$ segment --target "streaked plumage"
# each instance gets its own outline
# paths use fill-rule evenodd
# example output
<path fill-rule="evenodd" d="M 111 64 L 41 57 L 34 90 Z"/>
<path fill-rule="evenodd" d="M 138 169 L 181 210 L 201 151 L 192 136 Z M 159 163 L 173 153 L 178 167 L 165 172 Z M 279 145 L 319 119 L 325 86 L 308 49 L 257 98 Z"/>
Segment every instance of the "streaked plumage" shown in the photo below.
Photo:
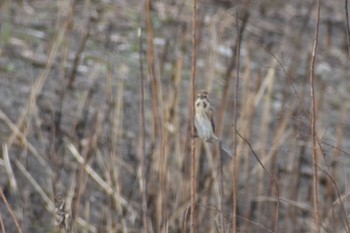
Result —
<path fill-rule="evenodd" d="M 197 98 L 195 104 L 195 122 L 196 136 L 206 142 L 218 144 L 220 147 L 220 149 L 224 151 L 227 155 L 232 157 L 232 153 L 230 149 L 224 146 L 215 134 L 215 128 L 213 116 L 214 111 L 210 104 L 208 97 L 208 92 L 206 91 L 201 91 L 197 96 Z"/>
<path fill-rule="evenodd" d="M 207 142 L 218 141 L 217 137 L 215 135 L 215 127 L 213 117 L 213 110 L 211 106 L 208 98 L 208 94 L 206 91 L 202 91 L 197 95 L 197 99 L 195 103 L 195 126 L 197 134 L 198 137 Z"/>

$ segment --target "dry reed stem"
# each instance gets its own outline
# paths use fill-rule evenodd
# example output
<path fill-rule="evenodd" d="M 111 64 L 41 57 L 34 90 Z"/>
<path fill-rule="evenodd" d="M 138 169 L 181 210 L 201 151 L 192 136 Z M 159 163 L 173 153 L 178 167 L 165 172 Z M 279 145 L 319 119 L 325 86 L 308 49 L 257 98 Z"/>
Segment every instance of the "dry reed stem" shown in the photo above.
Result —
<path fill-rule="evenodd" d="M 196 233 L 196 220 L 195 216 L 196 214 L 195 210 L 196 190 L 196 178 L 195 174 L 196 170 L 196 141 L 194 137 L 195 133 L 195 128 L 194 124 L 195 116 L 195 111 L 194 107 L 195 103 L 196 78 L 197 52 L 197 0 L 193 0 L 192 11 L 192 50 L 191 73 L 191 119 L 190 117 L 191 123 L 191 137 L 192 135 L 191 144 L 191 233 Z"/>
<path fill-rule="evenodd" d="M 85 219 L 89 220 L 90 218 L 90 203 L 91 202 L 87 201 L 84 208 L 84 213 Z M 82 233 L 83 232 L 84 233 L 88 233 L 88 230 L 87 229 L 83 229 Z"/>
<path fill-rule="evenodd" d="M 54 127 L 55 132 L 54 132 L 53 136 L 56 137 L 56 133 L 59 132 L 60 128 L 61 128 L 61 124 L 63 109 L 64 98 L 66 94 L 67 89 L 66 78 L 66 70 L 69 52 L 69 49 L 67 43 L 63 43 L 63 45 L 62 60 L 59 69 L 59 74 L 61 82 L 59 91 L 57 115 L 54 120 Z M 56 149 L 54 146 L 52 147 Z M 56 151 L 52 152 L 55 153 L 55 152 Z"/>
<path fill-rule="evenodd" d="M 219 203 L 221 211 L 221 212 L 225 212 L 225 206 L 224 189 L 224 185 L 223 166 L 223 152 L 221 140 L 218 145 L 219 149 L 219 155 L 217 163 L 218 181 L 217 179 L 219 194 Z M 221 224 L 220 231 L 221 233 L 225 233 L 226 230 L 225 221 L 223 214 L 221 214 L 220 217 L 220 226 Z"/>
<path fill-rule="evenodd" d="M 159 231 L 163 232 L 167 232 L 168 224 L 168 214 L 167 201 L 168 197 L 167 184 L 167 177 L 168 165 L 167 161 L 168 155 L 168 151 L 166 151 L 166 146 L 168 142 L 167 139 L 167 132 L 165 129 L 165 122 L 169 122 L 167 118 L 165 118 L 166 114 L 165 112 L 166 110 L 163 103 L 163 94 L 162 90 L 163 88 L 162 83 L 160 79 L 160 72 L 158 68 L 157 70 L 156 80 L 157 84 L 157 98 L 159 98 L 158 103 L 159 104 L 158 109 L 158 116 L 160 120 L 159 125 L 158 132 L 160 144 L 159 149 L 159 160 L 158 162 L 160 191 L 159 200 L 159 205 L 160 227 Z"/>
<path fill-rule="evenodd" d="M 123 115 L 124 109 L 124 100 L 125 80 L 127 80 L 129 70 L 127 66 L 123 62 L 118 68 L 118 72 L 119 76 L 117 80 L 117 86 L 116 95 L 111 94 L 110 122 L 111 126 L 110 149 L 109 157 L 109 161 L 106 166 L 107 166 L 108 173 L 105 177 L 109 177 L 108 184 L 115 189 L 115 193 L 121 193 L 122 188 L 121 179 L 123 176 L 120 172 L 122 167 L 126 168 L 130 173 L 137 176 L 137 172 L 131 166 L 121 159 L 118 155 L 123 153 L 120 148 L 118 151 L 118 142 L 123 140 L 122 137 L 124 133 L 123 123 L 124 119 Z M 119 202 L 112 198 L 111 214 L 107 215 L 108 219 L 107 221 L 111 223 L 109 228 L 113 229 L 117 227 L 113 216 L 117 212 L 119 216 L 123 216 L 123 205 Z M 124 217 L 122 217 L 120 221 L 121 226 L 119 227 L 125 232 L 127 228 Z M 100 160 L 103 160 L 102 156 Z"/>
<path fill-rule="evenodd" d="M 242 102 L 237 125 L 241 128 L 245 129 L 245 138 L 251 138 L 252 133 L 253 129 L 253 124 L 248 123 L 253 121 L 256 110 L 253 105 L 253 101 L 255 96 L 255 91 L 251 91 L 253 77 L 252 76 L 252 53 L 250 47 L 249 49 L 250 44 L 248 44 L 248 55 L 246 58 L 245 63 L 244 75 L 242 79 L 243 83 L 243 91 L 241 96 Z M 238 161 L 243 157 L 243 164 L 237 167 L 236 166 L 236 171 L 240 177 L 240 171 L 242 171 L 243 178 L 245 184 L 250 184 L 251 175 L 250 174 L 252 160 L 248 157 L 244 156 L 243 155 L 247 154 L 247 151 L 241 142 L 242 141 L 236 140 L 237 148 L 235 154 Z M 251 218 L 252 213 L 251 202 L 252 190 L 250 185 L 245 185 L 244 190 L 245 194 L 243 198 L 244 208 L 243 218 L 247 219 Z M 243 232 L 247 232 L 249 229 L 249 222 L 245 221 L 239 229 Z M 259 191 L 259 185 L 263 183 L 256 180 L 258 186 L 253 188 L 255 191 L 258 187 L 258 193 Z"/>
<path fill-rule="evenodd" d="M 318 41 L 319 28 L 320 18 L 320 0 L 317 0 L 317 16 L 316 27 L 314 36 L 313 47 L 310 65 L 310 72 L 309 76 L 310 82 L 310 94 L 312 101 L 310 108 L 311 114 L 310 118 L 311 122 L 311 133 L 313 149 L 312 153 L 313 171 L 313 202 L 314 212 L 313 212 L 315 220 L 315 228 L 316 228 L 315 232 L 320 233 L 320 219 L 319 215 L 318 184 L 318 169 L 317 165 L 318 161 L 317 150 L 317 146 L 316 123 L 316 103 L 314 89 L 314 77 L 315 79 L 314 70 L 315 62 L 317 53 Z"/>
<path fill-rule="evenodd" d="M 280 119 L 273 139 L 272 145 L 276 145 L 276 144 L 280 145 L 280 140 L 286 135 L 290 134 L 291 130 L 287 128 L 290 117 L 292 110 L 288 110 Z M 271 151 L 272 156 L 271 159 L 271 165 L 270 169 L 271 173 L 277 177 L 278 181 L 279 181 L 278 169 L 276 168 L 278 165 L 277 160 L 277 156 L 278 150 L 276 149 L 275 151 Z M 270 191 L 270 195 L 274 195 L 276 191 L 278 197 L 279 199 L 279 190 L 275 190 L 276 186 L 274 185 L 276 185 L 275 181 L 270 181 L 270 185 L 269 189 Z M 278 208 L 274 211 L 276 211 L 276 215 L 280 215 L 278 213 L 279 209 Z M 278 221 L 274 223 L 278 225 Z M 279 206 L 279 203 L 276 204 Z M 274 230 L 277 232 L 277 229 Z"/>
<path fill-rule="evenodd" d="M 151 4 L 151 0 L 146 0 L 145 6 L 146 14 L 147 39 L 147 55 L 148 73 L 150 78 L 151 84 L 152 113 L 153 118 L 152 125 L 153 123 L 152 130 L 152 143 L 155 144 L 156 137 L 158 133 L 157 132 L 159 128 L 158 123 L 159 123 L 158 98 L 158 92 L 157 81 L 155 71 L 155 66 L 154 51 L 153 40 L 154 36 L 153 29 L 153 25 L 151 19 L 151 10 L 150 12 Z"/>
<path fill-rule="evenodd" d="M 142 29 L 140 28 L 138 29 L 139 45 L 139 55 L 140 77 L 140 97 L 141 95 L 140 102 L 140 119 L 141 131 L 140 135 L 141 145 L 140 151 L 141 165 L 141 171 L 140 188 L 142 195 L 142 201 L 143 221 L 143 229 L 144 233 L 148 233 L 147 208 L 147 192 L 146 171 L 147 167 L 146 166 L 145 143 L 145 118 L 144 95 L 144 75 L 143 62 L 142 53 L 143 49 L 142 38 Z"/>
<path fill-rule="evenodd" d="M 222 164 L 220 160 L 218 160 L 215 164 L 215 159 L 219 158 L 212 153 L 213 151 L 208 143 L 203 143 L 204 149 L 206 153 L 208 162 L 210 167 L 210 172 L 211 176 L 208 176 L 208 180 L 210 181 L 210 179 L 214 180 L 215 184 L 216 184 L 214 188 L 215 193 L 214 193 L 217 200 L 218 205 L 221 205 L 223 199 L 223 195 L 221 193 L 223 189 L 222 185 L 221 184 L 221 180 L 220 175 L 222 178 L 222 174 L 220 174 L 222 169 Z M 198 148 L 198 152 L 202 149 Z M 219 207 L 222 209 L 222 206 Z M 204 189 L 206 188 L 205 186 Z"/>
<path fill-rule="evenodd" d="M 345 12 L 346 30 L 347 46 L 348 59 L 350 56 L 350 29 L 349 22 L 348 5 L 348 0 L 345 0 Z"/>
<path fill-rule="evenodd" d="M 21 162 L 16 159 L 15 162 L 18 168 L 22 173 L 28 180 L 30 183 L 39 194 L 46 204 L 49 211 L 53 213 L 55 212 L 55 206 L 48 195 L 47 195 L 43 189 L 30 173 L 22 164 Z"/>
<path fill-rule="evenodd" d="M 3 233 L 6 233 L 4 222 L 0 211 L 0 223 L 1 229 Z"/>
<path fill-rule="evenodd" d="M 168 215 L 167 200 L 168 196 L 167 187 L 167 174 L 168 166 L 167 162 L 168 152 L 167 150 L 166 152 L 167 138 L 165 127 L 165 123 L 168 119 L 165 118 L 165 114 L 166 110 L 163 103 L 163 88 L 162 83 L 160 79 L 161 76 L 159 66 L 158 64 L 156 71 L 155 81 L 156 83 L 156 95 L 158 100 L 157 109 L 157 113 L 159 121 L 157 130 L 158 134 L 158 140 L 160 145 L 159 146 L 157 159 L 158 167 L 159 174 L 158 175 L 160 187 L 160 190 L 158 202 L 158 208 L 159 230 L 157 231 L 163 232 L 167 232 L 168 222 L 167 224 L 168 219 Z"/>
<path fill-rule="evenodd" d="M 15 136 L 19 138 L 22 143 L 24 144 L 24 148 L 28 149 L 39 162 L 43 168 L 45 168 L 48 174 L 52 176 L 53 172 L 51 168 L 44 158 L 43 157 L 37 150 L 26 138 L 26 137 L 17 126 L 17 125 L 13 123 L 1 109 L 0 110 L 0 119 L 4 121 L 9 127 Z"/>
<path fill-rule="evenodd" d="M 17 218 L 12 208 L 8 202 L 6 198 L 4 192 L 3 194 L 3 190 L 0 186 L 0 195 L 4 203 L 12 218 L 13 219 L 17 229 L 19 233 L 23 233 L 23 232 L 20 226 Z M 1 219 L 1 224 L 3 227 L 2 217 Z"/>
<path fill-rule="evenodd" d="M 181 131 L 180 116 L 180 108 L 181 110 L 180 103 L 181 89 L 182 79 L 182 75 L 184 63 L 184 57 L 183 53 L 180 53 L 177 58 L 176 61 L 175 79 L 174 108 L 174 121 L 175 133 L 174 131 L 175 139 L 175 151 L 177 164 L 180 166 L 183 162 L 185 158 L 184 159 L 184 154 L 182 150 L 182 144 L 186 143 L 182 143 L 183 135 Z"/>
<path fill-rule="evenodd" d="M 158 173 L 158 178 L 160 182 L 160 195 L 157 195 L 157 205 L 156 203 L 157 209 L 156 214 L 157 224 L 157 228 L 159 232 L 163 224 L 167 225 L 166 224 L 167 219 L 166 212 L 168 210 L 163 207 L 166 206 L 166 192 L 165 187 L 166 175 L 165 177 L 166 160 L 164 152 L 165 148 L 164 141 L 164 124 L 163 111 L 158 110 L 163 107 L 162 105 L 162 89 L 159 74 L 159 70 L 156 70 L 156 64 L 154 52 L 153 39 L 154 39 L 153 24 L 151 18 L 151 0 L 147 0 L 145 8 L 146 12 L 147 41 L 147 57 L 148 69 L 151 83 L 152 109 L 153 122 L 152 135 L 152 143 L 156 149 L 156 153 L 152 156 L 157 156 L 153 159 L 157 165 Z"/>
<path fill-rule="evenodd" d="M 118 71 L 120 76 L 117 81 L 118 82 L 117 93 L 114 98 L 115 107 L 112 110 L 112 120 L 111 118 L 113 128 L 112 129 L 112 136 L 114 137 L 111 142 L 114 154 L 110 155 L 113 156 L 110 160 L 114 162 L 108 167 L 111 172 L 111 177 L 112 187 L 114 186 L 116 192 L 121 194 L 122 187 L 121 180 L 124 175 L 120 173 L 121 169 L 120 170 L 121 164 L 118 162 L 116 162 L 118 155 L 123 153 L 120 147 L 119 151 L 116 147 L 119 141 L 121 141 L 124 133 L 123 123 L 124 119 L 123 115 L 124 109 L 124 100 L 125 80 L 127 80 L 129 69 L 124 63 L 119 67 Z M 123 216 L 123 210 L 122 206 L 119 202 L 115 202 L 113 208 L 116 208 L 120 215 Z M 122 217 L 121 224 L 124 232 L 126 229 L 125 219 Z M 113 223 L 114 219 L 113 220 L 113 216 L 110 221 Z M 136 175 L 136 172 L 133 173 Z"/>
<path fill-rule="evenodd" d="M 4 163 L 5 169 L 9 178 L 9 181 L 11 189 L 14 193 L 16 196 L 18 193 L 18 187 L 16 179 L 14 175 L 11 163 L 8 152 L 8 149 L 6 144 L 5 144 L 3 145 L 2 146 L 2 152 L 4 159 Z"/>
<path fill-rule="evenodd" d="M 237 233 L 238 229 L 237 216 L 238 192 L 237 188 L 238 180 L 238 171 L 237 171 L 239 163 L 237 156 L 235 156 L 237 153 L 238 138 L 236 133 L 233 134 L 234 146 L 234 152 L 232 162 L 232 168 L 233 174 L 232 172 L 233 200 L 232 206 L 233 210 L 232 223 L 233 228 L 232 231 L 233 233 Z M 236 61 L 236 70 L 235 91 L 233 104 L 234 124 L 235 130 L 237 130 L 238 111 L 238 107 L 239 93 L 240 69 L 240 61 L 241 39 L 240 30 L 238 18 L 238 13 L 236 13 L 236 34 L 237 32 L 236 41 L 236 51 L 237 49 L 235 61 Z"/>
<path fill-rule="evenodd" d="M 255 108 L 261 101 L 263 105 L 260 131 L 259 136 L 259 141 L 261 154 L 260 155 L 261 160 L 264 160 L 267 154 L 267 149 L 269 141 L 269 128 L 271 120 L 272 103 L 273 91 L 275 85 L 276 71 L 277 62 L 275 59 L 271 58 L 270 64 L 267 73 L 264 77 L 259 89 L 255 97 L 254 96 Z M 260 169 L 258 180 L 258 191 L 257 195 L 261 195 L 263 191 L 264 185 L 264 178 L 263 169 Z M 258 202 L 257 213 L 261 213 L 258 216 L 258 221 L 265 217 L 264 216 L 265 210 L 263 209 L 262 202 Z"/>

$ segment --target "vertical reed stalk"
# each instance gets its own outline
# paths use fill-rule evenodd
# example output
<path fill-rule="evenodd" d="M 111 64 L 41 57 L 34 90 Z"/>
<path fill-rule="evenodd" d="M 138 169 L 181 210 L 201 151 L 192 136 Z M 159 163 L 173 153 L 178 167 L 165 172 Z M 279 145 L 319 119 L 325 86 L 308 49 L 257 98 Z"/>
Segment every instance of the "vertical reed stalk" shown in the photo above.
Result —
<path fill-rule="evenodd" d="M 313 206 L 314 216 L 316 227 L 315 232 L 320 233 L 319 205 L 318 200 L 318 169 L 317 164 L 318 160 L 317 155 L 317 146 L 316 123 L 316 100 L 314 90 L 314 76 L 315 78 L 314 72 L 315 62 L 317 53 L 318 41 L 319 32 L 320 12 L 320 0 L 317 0 L 317 19 L 312 53 L 311 60 L 309 78 L 310 84 L 310 88 L 311 104 L 310 108 L 311 112 L 311 133 L 313 148 L 312 156 L 313 166 Z"/>
<path fill-rule="evenodd" d="M 225 219 L 224 221 L 225 215 L 224 194 L 223 167 L 223 153 L 222 144 L 220 140 L 219 145 L 219 150 L 218 167 L 218 171 L 219 193 L 220 199 L 219 197 L 220 203 L 221 215 L 220 217 L 221 231 L 219 232 L 224 233 L 225 233 L 226 229 L 225 228 Z"/>
<path fill-rule="evenodd" d="M 151 6 L 151 0 L 147 0 L 146 3 L 146 15 L 147 37 L 147 60 L 149 73 L 151 84 L 152 107 L 153 118 L 152 135 L 152 143 L 155 143 L 155 138 L 157 134 L 158 125 L 159 121 L 158 110 L 158 104 L 157 87 L 157 83 L 155 75 L 155 64 L 154 53 L 153 40 L 154 36 L 153 29 L 153 25 L 151 19 L 151 14 L 150 10 Z"/>
<path fill-rule="evenodd" d="M 246 129 L 245 136 L 250 139 L 253 129 L 252 124 L 248 123 L 253 121 L 255 113 L 254 102 L 255 93 L 249 89 L 252 87 L 252 50 L 249 43 L 247 46 L 248 54 L 245 60 L 245 67 L 244 74 L 242 79 L 242 92 L 241 96 L 242 102 L 242 107 L 240 110 L 240 112 L 237 125 Z M 244 195 L 241 200 L 244 204 L 243 210 L 244 209 L 243 215 L 245 219 L 250 219 L 252 214 L 251 202 L 252 190 L 249 184 L 251 183 L 251 162 L 252 164 L 251 158 L 245 157 L 241 165 L 241 166 L 236 167 L 236 171 L 239 175 L 240 171 L 242 171 L 241 173 L 245 178 L 243 182 L 246 184 L 243 191 Z M 242 142 L 240 145 L 238 139 L 235 144 L 237 145 L 236 154 L 237 160 L 240 161 L 241 156 L 246 153 L 243 147 L 244 145 Z M 243 232 L 249 232 L 249 227 L 250 225 L 248 221 L 244 221 L 244 224 L 239 228 Z M 256 184 L 260 185 L 261 181 L 255 180 Z M 254 186 L 255 194 L 258 195 L 256 192 L 257 188 L 258 187 Z"/>
<path fill-rule="evenodd" d="M 191 111 L 191 133 L 192 137 L 191 142 L 191 233 L 195 233 L 195 227 L 196 223 L 195 214 L 196 187 L 196 176 L 195 178 L 196 170 L 196 163 L 195 165 L 196 160 L 195 156 L 196 152 L 196 141 L 193 136 L 195 133 L 194 121 L 195 117 L 195 111 L 194 107 L 195 99 L 196 75 L 197 45 L 197 30 L 196 26 L 197 8 L 197 0 L 193 0 L 192 17 L 192 58 L 191 67 L 192 65 L 191 72 L 191 92 L 192 96 Z"/>
<path fill-rule="evenodd" d="M 0 214 L 0 226 L 3 233 L 7 233 L 6 232 L 3 219 L 1 213 Z"/>
<path fill-rule="evenodd" d="M 140 74 L 141 78 L 140 91 L 141 98 L 140 103 L 140 113 L 141 135 L 141 184 L 142 200 L 143 222 L 143 227 L 144 233 L 148 232 L 147 210 L 147 202 L 146 197 L 147 193 L 146 184 L 147 186 L 146 179 L 146 168 L 145 159 L 146 161 L 145 152 L 145 119 L 144 98 L 144 73 L 143 69 L 142 50 L 142 33 L 141 28 L 138 29 L 139 45 L 139 56 Z"/>
<path fill-rule="evenodd" d="M 350 28 L 349 23 L 348 8 L 348 0 L 345 0 L 345 8 L 346 24 L 346 30 L 347 46 L 347 53 L 349 59 L 350 56 Z"/>
<path fill-rule="evenodd" d="M 237 221 L 237 198 L 238 193 L 237 190 L 238 172 L 237 174 L 238 163 L 237 156 L 235 156 L 237 153 L 237 144 L 238 142 L 236 133 L 234 133 L 234 152 L 232 162 L 232 168 L 233 172 L 232 176 L 233 188 L 233 214 L 232 218 L 233 229 L 232 233 L 237 233 L 238 228 Z M 241 38 L 238 18 L 238 14 L 236 12 L 236 30 L 237 34 L 236 41 L 236 66 L 236 78 L 235 83 L 234 104 L 233 108 L 234 114 L 234 125 L 236 131 L 237 129 L 237 120 L 238 116 L 237 111 L 237 104 L 239 95 L 238 94 L 239 89 L 240 59 L 240 54 Z"/>
<path fill-rule="evenodd" d="M 158 176 L 160 183 L 160 195 L 158 195 L 156 217 L 157 215 L 157 228 L 159 232 L 165 219 L 167 218 L 165 213 L 164 215 L 164 204 L 166 199 L 165 190 L 165 175 L 162 168 L 165 160 L 164 155 L 164 142 L 163 137 L 164 127 L 163 129 L 164 124 L 163 113 L 158 109 L 162 107 L 162 102 L 159 101 L 159 97 L 162 97 L 159 77 L 157 78 L 155 57 L 154 53 L 153 38 L 154 40 L 153 24 L 151 18 L 151 0 L 146 0 L 146 14 L 147 36 L 147 60 L 149 73 L 151 84 L 152 114 L 153 118 L 152 137 L 152 142 L 156 149 L 156 156 L 157 156 L 155 160 L 158 165 L 158 171 Z M 160 142 L 160 146 L 158 146 L 158 142 Z"/>

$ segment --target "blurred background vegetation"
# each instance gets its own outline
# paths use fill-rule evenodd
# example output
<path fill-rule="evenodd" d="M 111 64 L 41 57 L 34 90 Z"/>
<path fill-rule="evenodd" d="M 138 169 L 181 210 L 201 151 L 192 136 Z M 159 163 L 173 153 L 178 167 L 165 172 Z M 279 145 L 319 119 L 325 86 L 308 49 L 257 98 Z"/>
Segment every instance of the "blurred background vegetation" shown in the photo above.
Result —
<path fill-rule="evenodd" d="M 0 0 L 0 140 L 2 147 L 0 162 L 0 230 L 5 232 L 189 232 L 190 224 L 189 216 L 191 180 L 190 134 L 192 30 L 192 1 L 174 0 L 141 1 L 136 0 Z M 312 196 L 312 145 L 310 113 L 311 105 L 309 77 L 311 55 L 317 16 L 316 0 L 262 0 L 256 1 L 198 0 L 197 81 L 196 91 L 207 90 L 215 112 L 216 132 L 226 146 L 232 149 L 236 146 L 237 172 L 237 220 L 238 232 L 275 232 L 276 202 L 280 199 L 279 214 L 277 223 L 279 232 L 312 232 L 320 226 L 321 232 L 349 232 L 350 128 L 348 118 L 350 97 L 349 66 L 349 29 L 345 7 L 347 1 L 321 1 L 321 13 L 319 43 L 315 66 L 316 129 L 318 165 L 318 189 L 320 224 L 314 218 Z M 196 232 L 232 232 L 233 194 L 233 172 L 232 158 L 219 156 L 214 146 L 196 140 Z M 246 140 L 238 139 L 235 144 L 233 123 L 237 113 L 237 130 Z M 278 190 L 271 176 L 261 167 L 247 142 L 278 184 Z M 233 105 L 236 93 L 238 97 L 236 112 Z M 234 91 L 239 73 L 238 93 Z"/>

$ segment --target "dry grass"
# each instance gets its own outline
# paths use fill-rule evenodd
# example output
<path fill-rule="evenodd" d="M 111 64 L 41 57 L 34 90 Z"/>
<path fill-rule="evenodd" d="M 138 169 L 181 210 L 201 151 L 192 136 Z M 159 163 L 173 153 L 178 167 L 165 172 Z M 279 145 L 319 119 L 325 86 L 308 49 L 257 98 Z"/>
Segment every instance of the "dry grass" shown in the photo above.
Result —
<path fill-rule="evenodd" d="M 348 118 L 350 87 L 347 81 L 349 65 L 349 32 L 348 13 L 341 3 L 320 1 L 319 35 L 313 38 L 317 17 L 317 6 L 311 1 L 278 2 L 270 1 L 232 3 L 228 1 L 198 1 L 196 6 L 190 1 L 147 1 L 141 5 L 139 1 L 54 1 L 16 1 L 6 0 L 0 3 L 0 76 L 0 140 L 2 147 L 0 162 L 0 228 L 2 232 L 220 232 L 350 232 L 349 217 L 349 189 L 348 184 L 350 139 Z M 224 144 L 234 152 L 234 158 L 221 154 L 217 147 L 194 139 L 191 119 L 195 92 L 207 88 L 216 111 L 216 130 Z"/>

